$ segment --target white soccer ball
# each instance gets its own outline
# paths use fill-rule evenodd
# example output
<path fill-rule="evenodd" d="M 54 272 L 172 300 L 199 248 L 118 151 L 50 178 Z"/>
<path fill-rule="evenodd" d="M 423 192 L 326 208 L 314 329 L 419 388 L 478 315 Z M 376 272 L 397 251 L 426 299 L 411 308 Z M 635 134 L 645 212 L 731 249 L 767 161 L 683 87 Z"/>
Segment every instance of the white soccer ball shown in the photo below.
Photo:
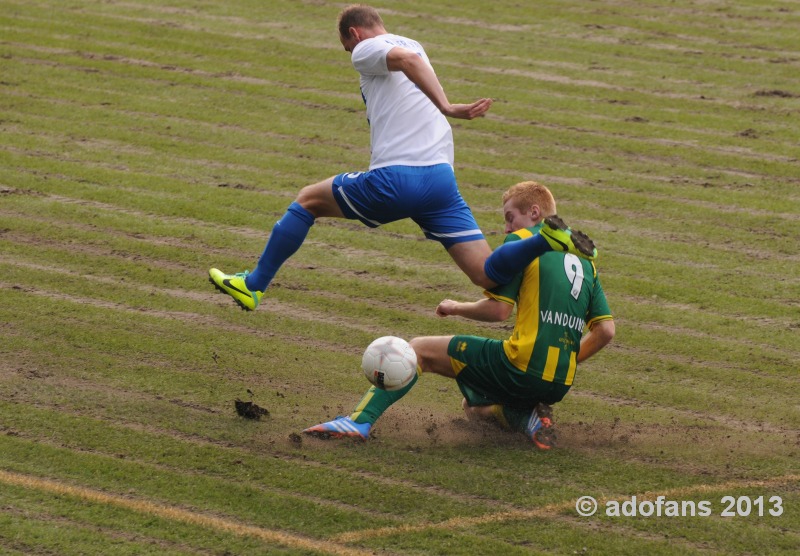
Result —
<path fill-rule="evenodd" d="M 411 382 L 416 373 L 417 359 L 415 352 L 406 340 L 393 336 L 386 336 L 374 340 L 365 350 L 362 360 L 362 367 L 366 377 L 375 387 L 389 391 L 399 390 Z"/>

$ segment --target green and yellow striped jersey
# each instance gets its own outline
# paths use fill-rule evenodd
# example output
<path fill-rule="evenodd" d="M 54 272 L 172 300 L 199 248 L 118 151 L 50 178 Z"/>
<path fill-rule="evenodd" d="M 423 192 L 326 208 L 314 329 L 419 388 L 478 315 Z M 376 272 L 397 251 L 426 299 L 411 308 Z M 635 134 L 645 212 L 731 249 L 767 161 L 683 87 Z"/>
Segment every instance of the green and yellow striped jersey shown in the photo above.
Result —
<path fill-rule="evenodd" d="M 611 313 L 594 264 L 574 255 L 557 252 L 549 252 L 534 260 L 512 283 L 484 292 L 487 296 L 498 301 L 517 305 L 516 323 L 511 337 L 504 342 L 504 352 L 510 363 L 518 369 L 548 381 L 569 386 L 573 383 L 580 343 L 584 329 L 601 320 L 612 319 Z M 522 229 L 508 235 L 505 242 L 527 238 L 537 233 L 541 225 Z"/>

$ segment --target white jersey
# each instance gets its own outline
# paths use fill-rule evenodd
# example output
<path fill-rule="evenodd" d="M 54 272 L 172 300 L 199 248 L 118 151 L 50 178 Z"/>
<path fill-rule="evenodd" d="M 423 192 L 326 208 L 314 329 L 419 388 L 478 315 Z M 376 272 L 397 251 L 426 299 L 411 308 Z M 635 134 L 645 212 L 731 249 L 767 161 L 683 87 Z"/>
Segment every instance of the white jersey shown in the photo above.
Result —
<path fill-rule="evenodd" d="M 365 102 L 371 137 L 371 156 L 370 169 L 395 165 L 418 166 L 428 166 L 441 163 L 454 164 L 454 148 L 452 130 L 446 118 L 426 95 L 400 71 L 388 71 L 386 59 L 388 52 L 395 47 L 400 47 L 413 51 L 430 65 L 429 59 L 421 45 L 414 40 L 391 34 L 384 34 L 359 42 L 352 51 L 352 63 L 360 75 L 361 92 Z"/>

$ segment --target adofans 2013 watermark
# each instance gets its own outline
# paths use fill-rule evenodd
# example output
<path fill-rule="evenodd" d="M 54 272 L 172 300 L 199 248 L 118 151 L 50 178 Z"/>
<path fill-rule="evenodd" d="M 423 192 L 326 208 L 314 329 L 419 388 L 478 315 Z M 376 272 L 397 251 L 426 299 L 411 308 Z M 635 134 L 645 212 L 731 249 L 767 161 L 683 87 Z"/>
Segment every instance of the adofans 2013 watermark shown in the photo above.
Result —
<path fill-rule="evenodd" d="M 635 495 L 627 500 L 611 500 L 603 501 L 601 506 L 593 496 L 582 496 L 576 502 L 575 507 L 578 514 L 583 517 L 591 517 L 599 512 L 606 517 L 708 517 L 716 514 L 722 517 L 746 517 L 750 516 L 763 517 L 780 517 L 784 512 L 782 496 L 723 496 L 715 500 L 673 500 L 661 495 L 653 499 L 638 499 Z"/>

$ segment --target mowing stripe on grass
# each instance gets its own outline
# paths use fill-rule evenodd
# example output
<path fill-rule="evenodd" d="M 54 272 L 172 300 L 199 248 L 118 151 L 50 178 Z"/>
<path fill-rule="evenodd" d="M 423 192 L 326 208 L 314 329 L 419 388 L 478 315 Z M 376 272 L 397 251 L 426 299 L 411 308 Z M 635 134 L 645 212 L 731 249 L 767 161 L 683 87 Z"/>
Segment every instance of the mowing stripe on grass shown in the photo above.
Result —
<path fill-rule="evenodd" d="M 172 521 L 178 521 L 192 525 L 211 528 L 223 532 L 245 537 L 253 537 L 265 542 L 278 544 L 294 548 L 309 550 L 338 555 L 359 555 L 365 552 L 346 547 L 336 542 L 316 540 L 300 536 L 239 523 L 226 519 L 202 514 L 145 500 L 139 500 L 106 493 L 82 487 L 64 484 L 56 481 L 0 470 L 0 483 L 75 497 L 95 503 L 110 505 Z"/>
<path fill-rule="evenodd" d="M 430 529 L 451 530 L 503 522 L 539 518 L 552 518 L 564 512 L 575 509 L 576 499 L 552 504 L 531 510 L 515 510 L 486 514 L 475 517 L 460 517 L 446 520 L 442 522 L 416 525 L 404 525 L 343 533 L 331 538 L 332 541 L 343 543 L 352 543 L 371 538 L 416 532 Z M 602 508 L 610 501 L 624 502 L 635 496 L 638 501 L 655 501 L 660 495 L 668 499 L 678 499 L 713 492 L 729 493 L 739 489 L 758 488 L 800 482 L 800 475 L 792 474 L 766 480 L 732 481 L 716 484 L 701 484 L 655 492 L 636 493 L 630 496 L 597 498 L 598 507 Z"/>

